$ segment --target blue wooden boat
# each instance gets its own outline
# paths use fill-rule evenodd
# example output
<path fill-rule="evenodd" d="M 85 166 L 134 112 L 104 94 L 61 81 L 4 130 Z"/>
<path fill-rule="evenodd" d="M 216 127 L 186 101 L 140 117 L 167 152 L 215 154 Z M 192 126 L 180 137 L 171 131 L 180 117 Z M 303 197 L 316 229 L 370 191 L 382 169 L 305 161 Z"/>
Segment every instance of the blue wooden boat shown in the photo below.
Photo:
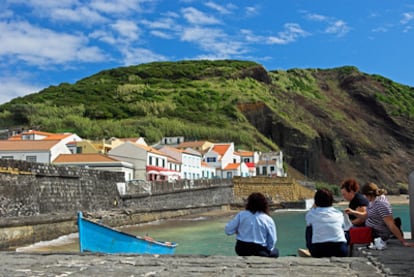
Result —
<path fill-rule="evenodd" d="M 80 252 L 95 252 L 113 254 L 119 254 L 123 253 L 134 254 L 174 254 L 177 244 L 172 242 L 163 242 L 154 240 L 150 238 L 144 238 L 119 231 L 98 223 L 96 223 L 87 219 L 83 218 L 82 212 L 78 212 L 78 226 L 79 238 Z"/>

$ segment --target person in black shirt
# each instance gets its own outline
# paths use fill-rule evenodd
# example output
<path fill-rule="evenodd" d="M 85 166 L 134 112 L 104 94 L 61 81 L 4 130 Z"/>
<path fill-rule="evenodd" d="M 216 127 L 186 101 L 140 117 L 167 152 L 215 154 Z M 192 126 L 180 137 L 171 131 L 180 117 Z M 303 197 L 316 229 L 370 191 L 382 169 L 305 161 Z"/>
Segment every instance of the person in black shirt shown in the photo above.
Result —
<path fill-rule="evenodd" d="M 345 200 L 349 201 L 349 208 L 360 212 L 365 213 L 368 205 L 369 205 L 369 201 L 359 192 L 360 184 L 353 178 L 344 180 L 341 184 L 341 193 Z M 365 225 L 365 220 L 357 217 L 353 215 L 349 214 L 350 222 L 356 227 Z"/>

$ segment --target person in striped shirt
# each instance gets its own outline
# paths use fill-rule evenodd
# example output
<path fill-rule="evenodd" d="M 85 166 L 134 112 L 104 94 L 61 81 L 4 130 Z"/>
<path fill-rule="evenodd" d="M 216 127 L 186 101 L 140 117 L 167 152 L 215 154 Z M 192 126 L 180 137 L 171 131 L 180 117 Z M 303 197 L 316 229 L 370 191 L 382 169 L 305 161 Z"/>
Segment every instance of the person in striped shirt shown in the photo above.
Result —
<path fill-rule="evenodd" d="M 374 238 L 381 237 L 381 239 L 385 241 L 389 239 L 393 235 L 405 246 L 414 247 L 414 243 L 407 242 L 404 238 L 400 228 L 396 226 L 393 216 L 392 212 L 392 208 L 385 195 L 386 191 L 383 189 L 379 189 L 377 185 L 371 182 L 370 182 L 361 187 L 361 193 L 368 199 L 369 203 L 368 207 L 366 212 L 357 211 L 349 208 L 345 209 L 346 213 L 353 215 L 365 220 L 365 225 L 372 228 Z"/>

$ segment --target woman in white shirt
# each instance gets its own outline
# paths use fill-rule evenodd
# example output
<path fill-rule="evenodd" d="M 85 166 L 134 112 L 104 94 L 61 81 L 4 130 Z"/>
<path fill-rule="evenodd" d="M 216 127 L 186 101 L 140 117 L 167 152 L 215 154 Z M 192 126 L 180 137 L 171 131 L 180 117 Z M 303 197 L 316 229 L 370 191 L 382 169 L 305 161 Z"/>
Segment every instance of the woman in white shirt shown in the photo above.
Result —
<path fill-rule="evenodd" d="M 330 257 L 334 256 L 339 257 L 344 257 L 348 256 L 348 246 L 343 227 L 344 223 L 344 218 L 343 213 L 332 206 L 333 202 L 333 197 L 331 192 L 326 189 L 319 189 L 315 194 L 314 199 L 315 203 L 315 207 L 310 210 L 306 215 L 307 230 L 306 235 L 306 240 L 307 246 L 313 258 L 314 257 Z"/>

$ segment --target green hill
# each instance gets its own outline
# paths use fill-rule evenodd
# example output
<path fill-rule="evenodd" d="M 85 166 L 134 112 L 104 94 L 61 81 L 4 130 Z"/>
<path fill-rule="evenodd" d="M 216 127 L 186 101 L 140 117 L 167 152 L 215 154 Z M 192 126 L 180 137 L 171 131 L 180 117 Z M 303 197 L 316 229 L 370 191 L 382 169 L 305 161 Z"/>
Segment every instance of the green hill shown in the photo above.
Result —
<path fill-rule="evenodd" d="M 214 141 L 233 141 L 240 148 L 255 150 L 283 150 L 287 163 L 312 179 L 336 184 L 346 177 L 355 177 L 362 182 L 370 180 L 393 189 L 397 188 L 399 182 L 407 183 L 408 173 L 414 169 L 413 141 L 414 135 L 414 88 L 402 85 L 377 75 L 368 75 L 351 66 L 331 69 L 293 69 L 285 71 L 267 71 L 258 63 L 246 61 L 223 60 L 219 61 L 199 61 L 159 62 L 106 70 L 72 84 L 65 83 L 47 88 L 37 93 L 18 98 L 0 106 L 0 128 L 30 127 L 53 132 L 71 131 L 89 139 L 142 136 L 151 144 L 165 136 L 184 136 L 186 140 L 203 139 Z"/>

